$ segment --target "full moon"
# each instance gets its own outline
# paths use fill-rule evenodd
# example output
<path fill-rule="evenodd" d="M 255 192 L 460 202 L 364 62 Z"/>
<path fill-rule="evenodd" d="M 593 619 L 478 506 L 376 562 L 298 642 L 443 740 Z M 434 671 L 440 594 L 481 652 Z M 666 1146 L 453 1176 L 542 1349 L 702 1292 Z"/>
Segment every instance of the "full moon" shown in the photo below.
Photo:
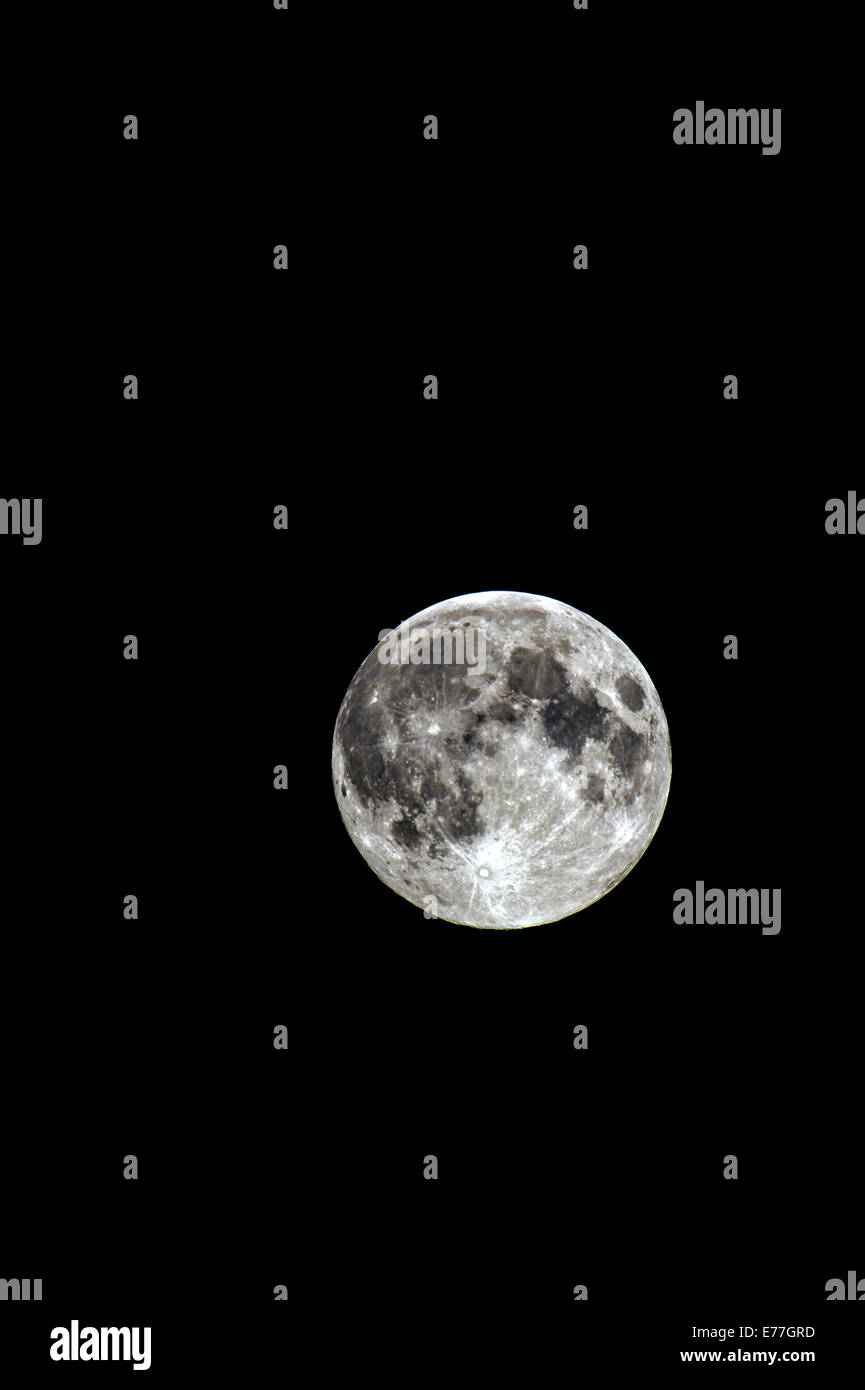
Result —
<path fill-rule="evenodd" d="M 645 852 L 663 816 L 671 778 L 670 740 L 663 706 L 647 672 L 627 646 L 602 623 L 558 600 L 521 592 L 490 591 L 453 598 L 425 609 L 382 637 L 353 678 L 337 716 L 331 755 L 334 787 L 343 821 L 354 844 L 382 882 L 434 919 L 481 928 L 522 928 L 558 921 L 594 903 L 621 882 Z"/>

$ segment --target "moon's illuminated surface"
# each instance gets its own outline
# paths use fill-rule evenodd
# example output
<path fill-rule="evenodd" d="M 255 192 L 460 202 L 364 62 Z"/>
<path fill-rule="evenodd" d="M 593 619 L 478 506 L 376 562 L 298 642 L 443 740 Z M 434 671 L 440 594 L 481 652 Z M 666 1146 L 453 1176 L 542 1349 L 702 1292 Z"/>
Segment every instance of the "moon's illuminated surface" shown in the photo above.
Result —
<path fill-rule="evenodd" d="M 336 719 L 332 757 L 334 787 L 343 820 L 355 845 L 381 880 L 408 901 L 449 922 L 487 928 L 519 928 L 555 921 L 581 910 L 607 893 L 629 873 L 649 845 L 664 812 L 671 776 L 670 742 L 664 710 L 648 673 L 626 645 L 601 623 L 562 602 L 524 592 L 490 591 L 453 598 L 421 611 L 395 631 L 403 646 L 381 641 L 355 674 Z M 460 627 L 467 638 L 462 652 L 456 642 Z M 442 633 L 439 651 L 430 639 Z"/>

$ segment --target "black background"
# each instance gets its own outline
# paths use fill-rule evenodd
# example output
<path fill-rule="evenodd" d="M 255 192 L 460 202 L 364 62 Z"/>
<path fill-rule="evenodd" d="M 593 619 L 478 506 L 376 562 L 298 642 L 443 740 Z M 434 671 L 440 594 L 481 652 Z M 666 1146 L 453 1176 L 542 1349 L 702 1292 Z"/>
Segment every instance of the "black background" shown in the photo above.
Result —
<path fill-rule="evenodd" d="M 821 1375 L 851 1355 L 857 1308 L 825 1301 L 825 1281 L 865 1267 L 856 1195 L 862 1156 L 853 1097 L 861 1056 L 857 875 L 860 539 L 825 535 L 825 500 L 858 485 L 840 427 L 852 374 L 835 324 L 852 241 L 823 31 L 804 30 L 787 6 L 617 7 L 443 5 L 416 13 L 142 5 L 70 19 L 61 132 L 51 103 L 27 97 L 35 194 L 15 225 L 46 286 L 23 323 L 9 380 L 27 444 L 3 471 L 6 496 L 30 482 L 46 495 L 43 546 L 2 538 L 4 742 L 2 1277 L 44 1278 L 44 1303 L 2 1305 L 0 1366 L 19 1362 L 27 1377 L 129 1376 L 128 1366 L 54 1366 L 46 1352 L 54 1324 L 153 1325 L 155 1379 L 237 1372 L 276 1385 L 300 1359 L 422 1382 L 451 1371 L 673 1370 L 697 1326 L 811 1325 Z M 380 631 L 444 597 L 487 588 L 525 589 L 567 601 L 609 626 L 647 666 L 667 711 L 675 766 L 668 806 L 650 851 L 614 892 L 577 918 L 524 932 L 481 932 L 431 921 L 377 882 L 345 835 L 330 787 L 330 736 L 343 693 Z M 783 108 L 782 153 L 673 145 L 672 111 L 696 103 Z M 782 931 L 674 926 L 671 894 L 695 884 L 783 888 Z M 272 246 L 288 244 L 291 270 L 274 273 Z M 125 894 L 139 894 L 140 922 L 122 921 Z M 140 662 L 121 659 L 125 634 L 139 635 Z M 123 115 L 138 114 L 140 141 L 122 140 Z M 126 373 L 139 375 L 141 400 L 122 401 Z M 139 1155 L 140 1181 L 122 1180 L 126 1153 Z M 278 763 L 290 767 L 291 792 L 272 790 Z M 439 115 L 440 140 L 422 140 L 425 114 Z M 589 272 L 572 270 L 575 244 L 588 245 Z M 739 661 L 722 660 L 725 634 L 739 636 Z M 739 1156 L 738 1182 L 721 1178 L 726 1153 Z M 439 376 L 440 400 L 421 398 L 428 372 Z M 289 531 L 272 529 L 275 505 L 289 506 Z M 271 1047 L 277 1023 L 290 1030 L 288 1053 Z M 572 529 L 576 504 L 589 507 L 589 531 Z M 422 1180 L 428 1153 L 439 1156 L 439 1181 Z M 741 398 L 722 399 L 731 371 Z"/>

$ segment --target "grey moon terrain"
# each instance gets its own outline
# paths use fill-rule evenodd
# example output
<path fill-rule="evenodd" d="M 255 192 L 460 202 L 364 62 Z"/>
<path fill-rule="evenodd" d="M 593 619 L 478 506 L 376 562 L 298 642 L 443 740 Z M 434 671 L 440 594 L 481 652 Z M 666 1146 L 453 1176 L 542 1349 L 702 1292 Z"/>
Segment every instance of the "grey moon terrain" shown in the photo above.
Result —
<path fill-rule="evenodd" d="M 480 928 L 522 928 L 556 921 L 582 910 L 609 892 L 631 871 L 653 838 L 664 811 L 671 779 L 671 750 L 665 713 L 649 675 L 628 647 L 600 622 L 558 600 L 520 592 L 492 591 L 456 597 L 429 607 L 401 624 L 394 637 L 380 641 L 355 674 L 337 716 L 332 753 L 333 787 L 346 829 L 364 859 L 385 884 L 431 917 Z M 452 634 L 436 648 L 429 639 L 435 632 Z"/>

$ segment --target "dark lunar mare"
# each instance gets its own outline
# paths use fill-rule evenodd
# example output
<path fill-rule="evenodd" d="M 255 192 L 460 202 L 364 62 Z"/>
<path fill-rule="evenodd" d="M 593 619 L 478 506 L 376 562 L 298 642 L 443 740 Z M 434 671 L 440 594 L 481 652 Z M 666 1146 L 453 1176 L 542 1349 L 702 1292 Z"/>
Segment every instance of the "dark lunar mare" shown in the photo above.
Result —
<path fill-rule="evenodd" d="M 468 760 L 473 732 L 481 720 L 470 707 L 482 692 L 465 684 L 465 677 L 473 668 L 457 664 L 445 667 L 380 664 L 375 658 L 376 665 L 358 677 L 341 712 L 336 731 L 344 753 L 347 774 L 364 806 L 376 807 L 392 800 L 399 806 L 402 814 L 389 825 L 393 836 L 406 851 L 416 854 L 424 847 L 430 858 L 446 855 L 448 841 L 471 841 L 484 831 L 479 811 L 483 796 L 459 763 Z M 405 732 L 413 716 L 431 717 L 436 706 L 445 704 L 462 710 L 467 732 L 442 739 L 430 765 L 428 753 L 412 752 L 412 743 Z M 393 726 L 407 751 L 400 757 L 388 757 L 381 746 L 389 728 Z M 443 764 L 450 764 L 450 778 L 443 780 Z M 416 822 L 425 817 L 423 830 Z"/>

